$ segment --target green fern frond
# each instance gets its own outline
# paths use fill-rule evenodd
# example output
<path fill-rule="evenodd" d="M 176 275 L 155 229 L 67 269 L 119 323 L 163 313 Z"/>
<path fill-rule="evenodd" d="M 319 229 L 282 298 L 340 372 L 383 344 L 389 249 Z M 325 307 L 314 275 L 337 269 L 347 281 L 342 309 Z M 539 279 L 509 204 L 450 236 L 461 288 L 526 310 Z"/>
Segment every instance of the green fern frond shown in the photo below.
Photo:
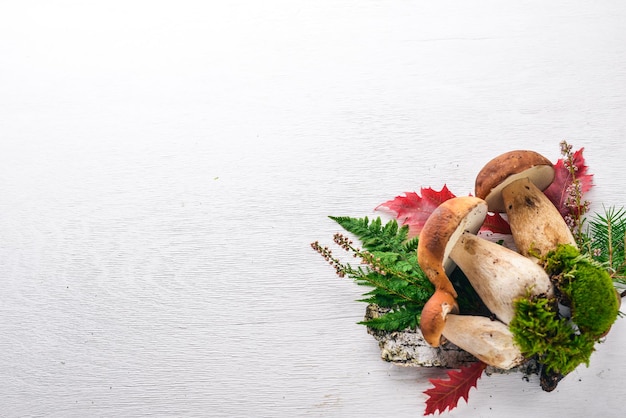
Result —
<path fill-rule="evenodd" d="M 404 249 L 407 253 L 416 252 L 418 247 L 419 239 L 418 237 L 414 237 L 404 243 Z M 408 231 L 408 226 L 407 229 Z"/>
<path fill-rule="evenodd" d="M 349 238 L 341 234 L 336 234 L 334 238 L 335 243 L 361 260 L 361 265 L 355 267 L 334 257 L 330 249 L 321 246 L 316 242 L 311 245 L 318 252 L 334 267 L 339 275 L 351 277 L 357 284 L 371 288 L 361 301 L 389 310 L 378 318 L 360 322 L 373 328 L 391 331 L 417 327 L 422 308 L 434 291 L 434 287 L 419 266 L 416 252 L 418 244 L 418 238 L 408 239 L 408 226 L 400 227 L 395 219 L 384 224 L 379 217 L 371 221 L 367 218 L 335 217 L 331 218 L 361 241 L 363 249 L 354 246 Z"/>
<path fill-rule="evenodd" d="M 368 218 L 335 217 L 331 216 L 329 218 L 337 222 L 343 228 L 357 237 L 362 243 L 364 249 L 368 251 L 389 251 L 396 252 L 401 251 L 408 236 L 408 226 L 399 227 L 397 221 L 393 220 L 383 226 L 380 217 L 375 219 L 370 222 Z"/>
<path fill-rule="evenodd" d="M 419 323 L 419 318 L 420 314 L 416 313 L 417 309 L 411 309 L 407 307 L 401 307 L 397 309 L 386 313 L 379 317 L 359 322 L 361 324 L 377 330 L 392 331 L 401 330 L 409 328 L 416 328 Z"/>
<path fill-rule="evenodd" d="M 378 288 L 374 288 L 373 290 L 364 294 L 364 298 L 357 301 L 364 302 L 368 304 L 373 304 L 383 308 L 393 309 L 394 307 L 406 305 L 407 301 L 404 297 L 400 297 L 396 295 L 391 294 L 386 290 Z"/>

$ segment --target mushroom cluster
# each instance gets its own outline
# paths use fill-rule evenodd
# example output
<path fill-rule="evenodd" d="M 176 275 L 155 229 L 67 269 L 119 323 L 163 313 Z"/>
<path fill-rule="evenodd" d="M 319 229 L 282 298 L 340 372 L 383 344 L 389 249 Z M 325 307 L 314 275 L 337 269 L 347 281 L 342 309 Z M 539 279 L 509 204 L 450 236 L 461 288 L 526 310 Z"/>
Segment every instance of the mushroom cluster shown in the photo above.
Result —
<path fill-rule="evenodd" d="M 508 325 L 515 316 L 514 302 L 517 298 L 538 296 L 552 298 L 555 292 L 552 281 L 538 260 L 562 244 L 577 245 L 572 233 L 557 209 L 543 192 L 553 181 L 555 174 L 554 166 L 549 160 L 534 151 L 519 150 L 506 153 L 491 160 L 478 174 L 475 184 L 475 196 L 456 197 L 444 202 L 430 215 L 421 232 L 418 249 L 419 264 L 435 287 L 435 292 L 423 308 L 419 326 L 426 341 L 436 348 L 446 339 L 487 364 L 502 369 L 511 369 L 527 360 L 514 341 L 514 336 Z M 457 292 L 449 277 L 456 266 L 462 271 L 492 316 L 461 315 L 457 301 Z M 489 212 L 506 213 L 517 252 L 476 235 Z"/>

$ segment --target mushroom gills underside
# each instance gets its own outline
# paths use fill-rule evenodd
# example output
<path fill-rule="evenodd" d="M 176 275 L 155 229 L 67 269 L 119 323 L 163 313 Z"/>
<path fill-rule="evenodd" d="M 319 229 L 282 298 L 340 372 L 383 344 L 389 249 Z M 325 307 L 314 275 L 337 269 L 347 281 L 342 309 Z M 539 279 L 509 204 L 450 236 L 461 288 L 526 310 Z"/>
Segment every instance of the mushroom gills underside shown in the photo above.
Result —
<path fill-rule="evenodd" d="M 464 232 L 468 232 L 475 235 L 480 229 L 483 223 L 487 213 L 487 206 L 483 204 L 476 206 L 461 222 L 448 241 L 445 248 L 443 262 L 444 269 L 447 275 L 451 275 L 456 265 L 450 257 L 453 248 L 460 239 Z"/>
<path fill-rule="evenodd" d="M 517 174 L 513 174 L 504 181 L 492 189 L 485 199 L 491 211 L 497 211 L 504 212 L 504 204 L 501 192 L 507 185 L 517 180 L 525 178 L 529 178 L 532 183 L 536 185 L 539 190 L 543 190 L 551 184 L 554 178 L 554 170 L 551 166 L 538 165 Z"/>

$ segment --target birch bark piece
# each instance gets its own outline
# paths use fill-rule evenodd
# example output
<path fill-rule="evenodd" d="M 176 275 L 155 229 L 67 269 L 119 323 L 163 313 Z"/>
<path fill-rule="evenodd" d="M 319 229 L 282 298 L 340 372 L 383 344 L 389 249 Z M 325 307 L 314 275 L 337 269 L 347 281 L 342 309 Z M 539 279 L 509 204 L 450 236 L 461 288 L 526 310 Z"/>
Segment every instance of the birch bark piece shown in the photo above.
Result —
<path fill-rule="evenodd" d="M 381 359 L 399 365 L 406 366 L 429 367 L 458 368 L 478 361 L 475 357 L 449 342 L 437 348 L 432 347 L 427 343 L 419 329 L 389 332 L 377 330 L 368 327 L 368 331 L 379 343 L 381 351 Z M 365 320 L 379 317 L 386 312 L 375 305 L 367 305 Z"/>
<path fill-rule="evenodd" d="M 450 369 L 457 369 L 478 361 L 475 357 L 448 341 L 437 348 L 431 347 L 424 339 L 419 329 L 410 329 L 392 332 L 377 330 L 368 327 L 368 332 L 378 342 L 381 352 L 381 360 L 400 366 L 409 367 L 434 367 Z M 539 366 L 534 360 L 530 360 L 517 367 L 508 370 L 504 370 L 492 367 L 487 367 L 486 374 L 521 372 L 525 374 L 538 374 Z M 375 305 L 371 304 L 366 307 L 365 320 L 377 318 L 387 311 Z"/>

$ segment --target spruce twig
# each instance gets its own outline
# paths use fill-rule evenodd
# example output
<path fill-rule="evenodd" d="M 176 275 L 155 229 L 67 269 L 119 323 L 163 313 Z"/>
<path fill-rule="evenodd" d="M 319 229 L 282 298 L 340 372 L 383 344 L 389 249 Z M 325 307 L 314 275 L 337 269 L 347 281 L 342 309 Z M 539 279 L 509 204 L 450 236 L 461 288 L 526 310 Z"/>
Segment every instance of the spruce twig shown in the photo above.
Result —
<path fill-rule="evenodd" d="M 613 279 L 617 283 L 626 284 L 626 208 L 620 208 L 610 207 L 605 209 L 603 214 L 596 214 L 589 222 L 587 230 L 588 239 L 589 243 L 588 250 L 595 260 L 603 264 Z"/>

